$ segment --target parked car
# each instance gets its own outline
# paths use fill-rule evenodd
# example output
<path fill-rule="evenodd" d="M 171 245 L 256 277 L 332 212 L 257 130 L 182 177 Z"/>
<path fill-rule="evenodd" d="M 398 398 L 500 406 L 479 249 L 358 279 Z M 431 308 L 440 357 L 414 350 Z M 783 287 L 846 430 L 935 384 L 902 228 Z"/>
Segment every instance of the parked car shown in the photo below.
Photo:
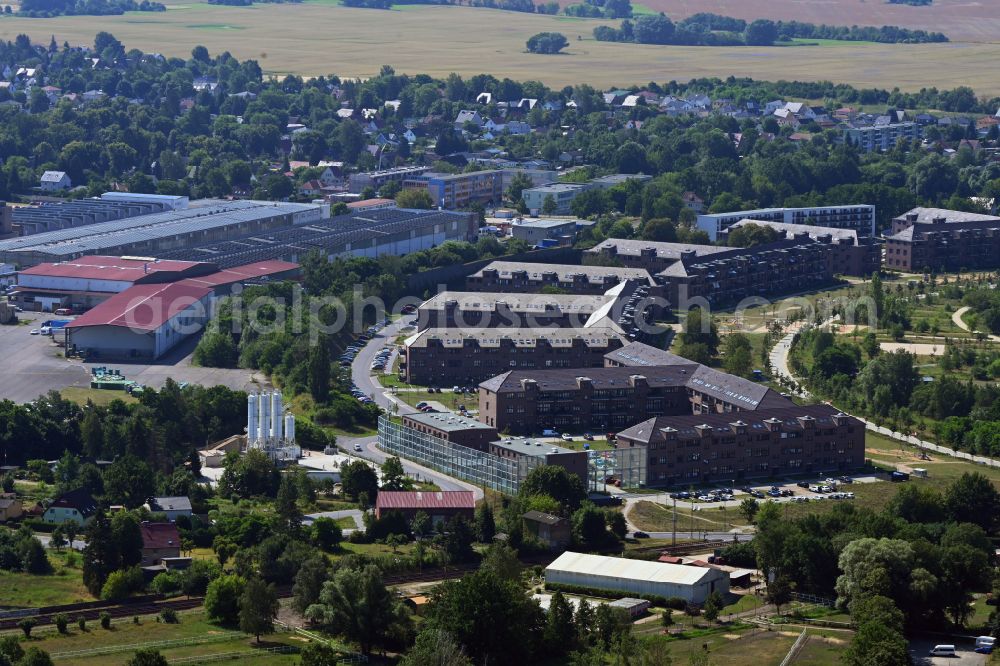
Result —
<path fill-rule="evenodd" d="M 354 443 L 354 450 L 358 452 L 363 451 L 362 446 L 360 443 L 356 443 L 355 445 Z"/>
<path fill-rule="evenodd" d="M 796 484 L 798 487 L 807 488 L 807 490 L 810 486 L 809 482 L 805 481 L 801 481 Z"/>
<path fill-rule="evenodd" d="M 583 439 L 588 441 L 592 441 L 594 440 L 594 436 L 590 433 L 586 433 L 583 435 Z"/>
<path fill-rule="evenodd" d="M 642 531 L 637 531 L 633 533 L 633 537 L 636 539 L 645 539 L 649 538 L 649 534 Z"/>
<path fill-rule="evenodd" d="M 567 433 L 563 433 L 560 438 L 564 441 L 573 441 L 573 437 L 569 434 Z"/>
<path fill-rule="evenodd" d="M 418 409 L 421 409 L 429 404 L 425 401 L 420 401 L 414 406 Z"/>

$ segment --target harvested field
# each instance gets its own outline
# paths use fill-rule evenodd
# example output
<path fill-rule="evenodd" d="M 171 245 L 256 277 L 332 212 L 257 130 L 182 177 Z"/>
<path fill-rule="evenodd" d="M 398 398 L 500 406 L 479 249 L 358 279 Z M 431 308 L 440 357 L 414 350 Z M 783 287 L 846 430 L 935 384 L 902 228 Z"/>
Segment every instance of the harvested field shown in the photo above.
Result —
<path fill-rule="evenodd" d="M 129 47 L 186 58 L 193 47 L 202 43 L 215 53 L 227 50 L 239 58 L 257 58 L 267 74 L 374 76 L 385 63 L 399 71 L 444 76 L 453 71 L 465 75 L 487 72 L 520 80 L 535 79 L 555 87 L 586 82 L 599 87 L 685 80 L 705 76 L 748 76 L 758 79 L 832 80 L 862 86 L 916 90 L 928 86 L 947 88 L 969 84 L 981 95 L 1000 94 L 1000 71 L 994 66 L 1000 56 L 1000 43 L 961 43 L 916 45 L 828 42 L 813 46 L 775 47 L 691 47 L 624 44 L 594 41 L 593 27 L 614 22 L 536 15 L 466 7 L 410 6 L 391 11 L 345 8 L 322 1 L 290 5 L 264 4 L 247 7 L 216 6 L 201 3 L 171 4 L 165 13 L 131 13 L 121 16 L 74 16 L 43 19 L 7 18 L 0 24 L 0 38 L 11 39 L 22 32 L 45 44 L 53 34 L 58 42 L 92 43 L 97 31 L 108 30 Z M 571 45 L 562 55 L 540 55 L 525 52 L 527 37 L 544 30 L 565 33 Z M 710 1 L 698 4 L 707 11 Z M 803 12 L 794 18 L 808 19 Z M 792 0 L 779 0 L 774 7 Z"/>

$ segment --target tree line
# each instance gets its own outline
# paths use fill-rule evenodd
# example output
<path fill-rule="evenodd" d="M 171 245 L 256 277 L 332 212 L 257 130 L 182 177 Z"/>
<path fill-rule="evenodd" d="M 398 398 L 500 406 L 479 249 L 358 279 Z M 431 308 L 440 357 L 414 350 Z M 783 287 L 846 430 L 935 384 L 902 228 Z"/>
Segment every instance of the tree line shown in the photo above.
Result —
<path fill-rule="evenodd" d="M 598 26 L 592 31 L 597 41 L 634 42 L 644 44 L 710 46 L 771 46 L 777 43 L 787 43 L 794 39 L 820 39 L 890 43 L 934 43 L 947 42 L 948 38 L 942 33 L 908 29 L 895 26 L 872 27 L 819 25 L 796 21 L 776 21 L 760 19 L 749 22 L 740 19 L 708 13 L 698 13 L 675 24 L 665 14 L 643 15 L 633 21 L 625 19 L 617 29 L 609 26 Z"/>

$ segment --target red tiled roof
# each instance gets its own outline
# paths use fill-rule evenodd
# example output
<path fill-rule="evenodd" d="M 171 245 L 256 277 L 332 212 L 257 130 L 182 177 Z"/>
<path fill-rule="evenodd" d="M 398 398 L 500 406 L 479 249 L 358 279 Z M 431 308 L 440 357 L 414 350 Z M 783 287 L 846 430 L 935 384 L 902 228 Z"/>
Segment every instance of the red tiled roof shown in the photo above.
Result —
<path fill-rule="evenodd" d="M 278 260 L 268 260 L 222 270 L 216 273 L 204 276 L 182 280 L 178 284 L 195 286 L 212 287 L 240 282 L 246 280 L 298 270 L 299 264 Z"/>
<path fill-rule="evenodd" d="M 168 284 L 136 285 L 115 295 L 68 324 L 66 328 L 78 328 L 90 326 L 119 326 L 132 329 L 153 331 L 197 301 L 202 299 L 211 293 L 210 289 L 198 286 L 178 283 Z"/>
<path fill-rule="evenodd" d="M 199 262 L 164 260 L 140 260 L 106 256 L 88 256 L 61 263 L 43 263 L 21 271 L 20 275 L 35 275 L 39 276 L 122 281 L 133 282 L 153 273 L 171 272 L 181 274 L 196 268 L 209 265 Z"/>
<path fill-rule="evenodd" d="M 380 491 L 377 496 L 376 508 L 380 510 L 394 509 L 475 509 L 475 499 L 472 491 L 448 491 L 426 492 Z"/>
<path fill-rule="evenodd" d="M 144 522 L 140 526 L 143 542 L 143 549 L 156 549 L 179 548 L 181 542 L 178 529 L 174 523 L 154 523 Z"/>

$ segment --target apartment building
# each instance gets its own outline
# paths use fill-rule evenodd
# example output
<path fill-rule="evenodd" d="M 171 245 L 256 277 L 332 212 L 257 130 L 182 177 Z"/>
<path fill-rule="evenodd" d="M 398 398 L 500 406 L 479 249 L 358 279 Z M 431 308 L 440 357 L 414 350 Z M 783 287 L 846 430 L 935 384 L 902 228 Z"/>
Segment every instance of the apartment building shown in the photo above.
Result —
<path fill-rule="evenodd" d="M 628 239 L 610 238 L 587 250 L 587 254 L 600 262 L 610 265 L 619 264 L 626 267 L 644 269 L 655 275 L 683 259 L 692 259 L 729 251 L 730 248 L 710 245 L 703 245 L 684 243 L 656 242 L 637 239 Z"/>
<path fill-rule="evenodd" d="M 556 288 L 571 294 L 603 294 L 625 280 L 631 280 L 654 287 L 656 283 L 647 269 L 634 268 L 552 264 L 541 264 L 499 261 L 494 261 L 467 277 L 466 286 L 467 291 L 536 293 L 547 287 Z"/>
<path fill-rule="evenodd" d="M 573 218 L 545 218 L 541 219 L 520 220 L 510 226 L 511 237 L 527 242 L 533 246 L 547 245 L 571 245 L 575 238 L 579 221 Z"/>
<path fill-rule="evenodd" d="M 972 222 L 1000 222 L 1000 217 L 990 215 L 936 208 L 916 207 L 892 220 L 890 230 L 886 233 L 887 237 L 897 234 L 917 224 L 950 224 Z"/>
<path fill-rule="evenodd" d="M 797 234 L 794 238 L 748 248 L 730 248 L 727 252 L 710 255 L 703 258 L 682 259 L 656 275 L 657 279 L 663 284 L 667 301 L 673 308 L 683 310 L 695 305 L 721 306 L 735 304 L 748 297 L 768 297 L 781 294 L 811 290 L 833 283 L 831 244 L 813 240 L 805 234 Z"/>
<path fill-rule="evenodd" d="M 917 223 L 891 236 L 886 239 L 885 262 L 886 269 L 910 272 L 936 271 L 941 272 L 968 269 L 992 269 L 1000 267 L 1000 220 L 990 221 L 947 222 L 945 218 L 938 218 L 930 224 Z"/>
<path fill-rule="evenodd" d="M 694 484 L 717 482 L 738 483 L 743 479 L 776 477 L 793 474 L 822 474 L 841 473 L 862 467 L 864 463 L 865 428 L 862 422 L 828 405 L 794 406 L 735 414 L 693 415 L 667 415 L 647 420 L 617 433 L 619 446 L 643 447 L 647 454 L 646 485 L 685 487 Z"/>
<path fill-rule="evenodd" d="M 799 208 L 775 208 L 697 215 L 697 227 L 707 232 L 711 240 L 715 241 L 723 230 L 745 219 L 793 224 L 806 224 L 816 226 L 853 229 L 860 235 L 871 236 L 875 234 L 875 207 L 871 205 L 846 205 Z"/>
<path fill-rule="evenodd" d="M 689 413 L 691 409 L 684 382 L 697 369 L 697 364 L 645 368 L 641 373 L 629 368 L 597 368 L 586 370 L 563 370 L 509 371 L 481 383 L 479 387 L 479 420 L 504 432 L 529 435 L 548 429 L 577 432 L 614 432 L 653 416 Z"/>
<path fill-rule="evenodd" d="M 467 209 L 474 204 L 491 205 L 499 205 L 503 198 L 503 175 L 501 171 L 493 170 L 457 174 L 435 173 L 425 173 L 415 176 L 407 177 L 403 182 L 403 187 L 410 189 L 426 189 L 435 207 L 447 210 Z"/>
<path fill-rule="evenodd" d="M 368 187 L 373 187 L 376 191 L 389 182 L 397 182 L 402 184 L 404 180 L 418 176 L 429 171 L 429 167 L 423 166 L 409 166 L 354 174 L 349 176 L 349 191 L 356 194 L 360 193 Z"/>
<path fill-rule="evenodd" d="M 922 127 L 916 122 L 908 122 L 850 127 L 844 128 L 842 136 L 843 142 L 857 147 L 866 152 L 889 150 L 902 140 L 919 141 L 922 137 Z"/>
<path fill-rule="evenodd" d="M 879 270 L 881 261 L 881 247 L 873 236 L 859 235 L 856 229 L 830 227 L 751 220 L 743 220 L 720 232 L 720 240 L 726 241 L 730 232 L 748 225 L 754 225 L 773 229 L 786 239 L 793 239 L 803 234 L 820 243 L 827 245 L 831 273 L 837 275 L 868 276 Z"/>
<path fill-rule="evenodd" d="M 615 329 L 604 327 L 586 328 L 433 328 L 420 331 L 405 341 L 405 359 L 400 369 L 408 383 L 443 386 L 475 384 L 510 369 L 583 368 L 603 367 L 605 354 L 623 346 L 626 338 Z"/>
<path fill-rule="evenodd" d="M 522 198 L 531 215 L 538 215 L 542 212 L 547 198 L 551 197 L 555 205 L 555 209 L 547 212 L 558 215 L 570 215 L 572 201 L 581 193 L 591 188 L 591 185 L 583 183 L 554 183 L 538 187 L 523 189 Z"/>

